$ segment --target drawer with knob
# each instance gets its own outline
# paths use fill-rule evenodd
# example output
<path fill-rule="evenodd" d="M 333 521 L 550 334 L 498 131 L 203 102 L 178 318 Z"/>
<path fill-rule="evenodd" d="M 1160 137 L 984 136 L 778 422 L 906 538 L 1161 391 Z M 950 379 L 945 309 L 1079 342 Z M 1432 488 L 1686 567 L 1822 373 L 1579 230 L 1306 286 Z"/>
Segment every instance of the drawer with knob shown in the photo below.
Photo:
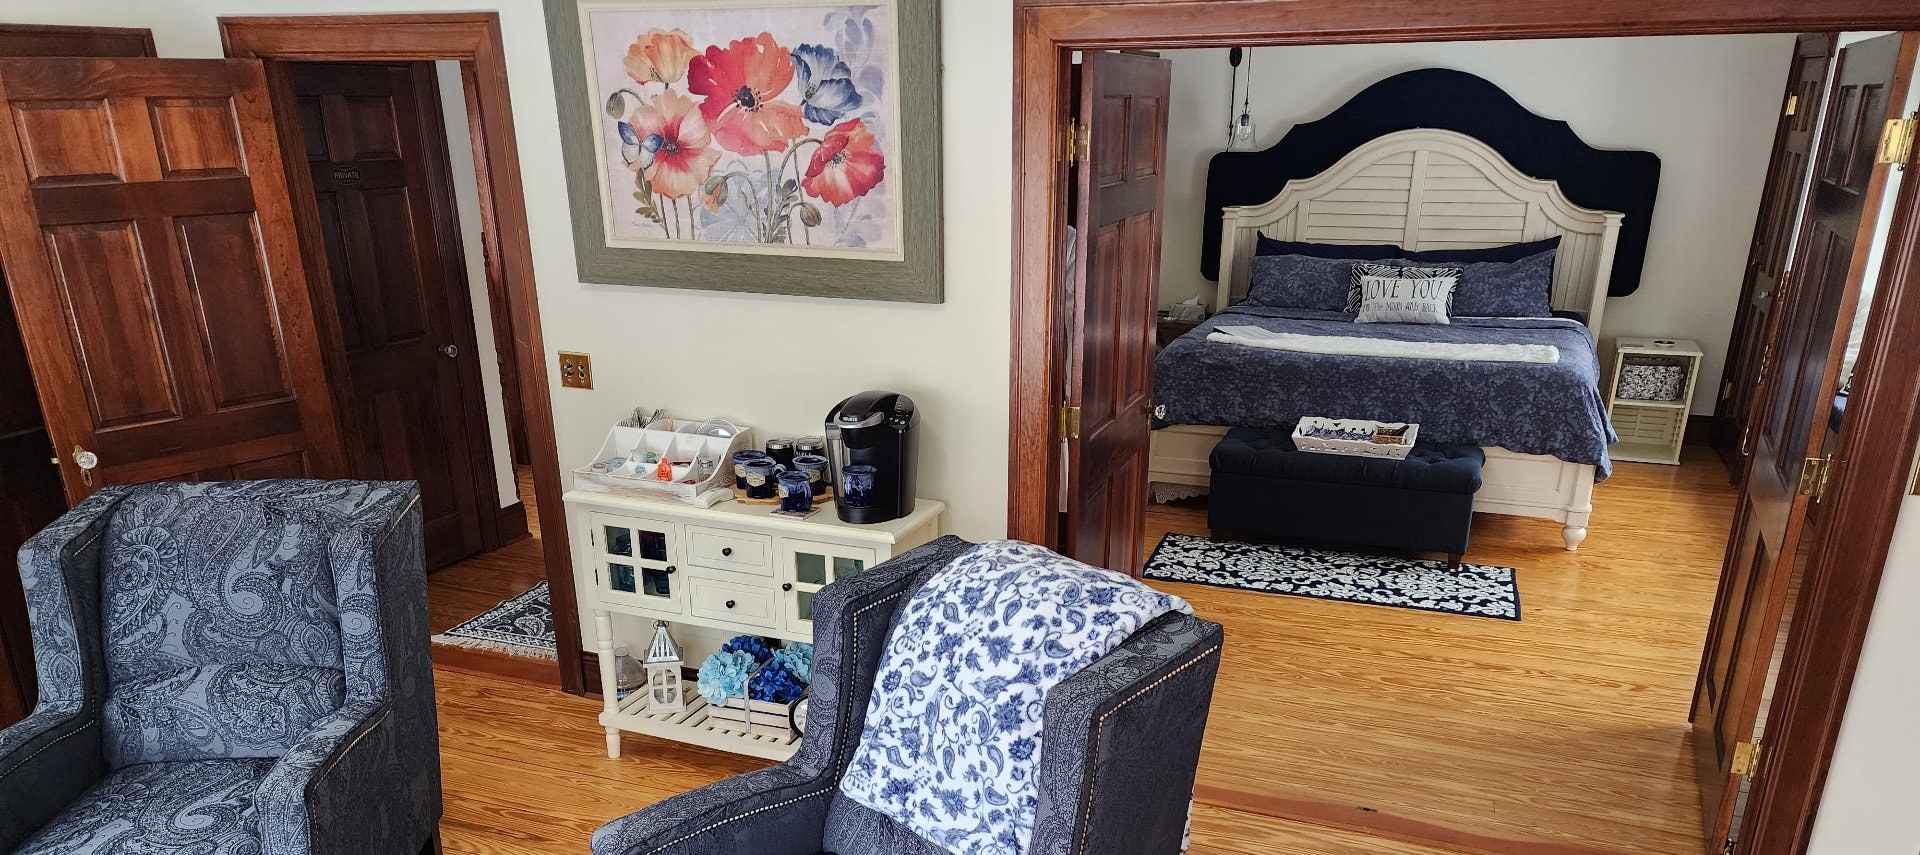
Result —
<path fill-rule="evenodd" d="M 737 624 L 773 628 L 779 623 L 774 596 L 765 585 L 746 584 L 692 575 L 685 580 L 688 598 L 688 613 L 694 616 Z"/>
<path fill-rule="evenodd" d="M 769 536 L 695 526 L 687 526 L 688 562 L 706 567 L 764 576 L 773 576 L 773 539 Z"/>

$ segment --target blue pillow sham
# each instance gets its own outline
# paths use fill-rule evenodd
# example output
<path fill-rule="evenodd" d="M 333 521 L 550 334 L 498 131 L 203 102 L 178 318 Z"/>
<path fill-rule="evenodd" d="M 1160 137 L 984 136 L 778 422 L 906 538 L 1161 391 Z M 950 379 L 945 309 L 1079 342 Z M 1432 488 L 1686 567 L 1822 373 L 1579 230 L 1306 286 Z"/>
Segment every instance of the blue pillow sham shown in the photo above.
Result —
<path fill-rule="evenodd" d="M 1551 304 L 1552 280 L 1557 250 L 1557 246 L 1514 261 L 1484 261 L 1459 264 L 1463 271 L 1455 292 L 1451 315 L 1461 317 L 1549 317 L 1553 315 Z"/>
<path fill-rule="evenodd" d="M 1362 258 L 1326 258 L 1298 255 L 1257 255 L 1252 261 L 1248 293 L 1244 303 L 1252 306 L 1339 311 L 1347 310 L 1353 265 Z"/>
<path fill-rule="evenodd" d="M 1559 236 L 1530 242 L 1483 248 L 1406 251 L 1393 244 L 1332 244 L 1285 241 L 1259 236 L 1256 247 L 1256 256 L 1271 255 L 1291 255 L 1321 258 L 1372 261 L 1399 259 L 1420 262 L 1445 262 L 1462 263 L 1519 261 L 1550 249 L 1557 249 L 1561 240 Z"/>

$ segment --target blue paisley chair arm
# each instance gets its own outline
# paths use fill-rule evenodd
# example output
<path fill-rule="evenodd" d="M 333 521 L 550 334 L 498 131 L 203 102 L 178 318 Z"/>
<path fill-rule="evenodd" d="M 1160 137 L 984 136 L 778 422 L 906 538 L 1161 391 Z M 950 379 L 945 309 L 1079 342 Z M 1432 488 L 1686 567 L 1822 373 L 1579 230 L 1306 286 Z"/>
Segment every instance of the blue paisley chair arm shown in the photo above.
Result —
<path fill-rule="evenodd" d="M 1037 816 L 1029 850 L 1034 855 L 1081 855 L 1105 852 L 1134 852 L 1146 855 L 1174 855 L 1181 852 L 1201 744 L 1223 643 L 1221 625 L 1175 612 L 1156 619 L 1091 666 L 1056 685 L 1046 698 Z"/>
<path fill-rule="evenodd" d="M 811 855 L 820 851 L 828 809 L 854 743 L 861 733 L 874 677 L 895 617 L 912 591 L 972 544 L 950 535 L 914 549 L 863 573 L 826 587 L 814 598 L 815 647 L 807 733 L 798 752 L 788 763 L 726 780 L 670 798 L 603 826 L 592 838 L 594 855 L 672 855 L 686 853 L 750 852 L 759 855 Z"/>
<path fill-rule="evenodd" d="M 31 716 L 0 733 L 0 806 L 0 851 L 9 851 L 98 781 L 107 772 L 101 743 L 100 710 L 104 700 L 105 670 L 100 638 L 100 560 L 108 519 L 127 491 L 108 487 L 97 492 L 27 541 L 19 552 L 19 570 L 28 606 L 39 681 L 39 702 Z"/>
<path fill-rule="evenodd" d="M 379 782 L 381 775 L 395 772 L 393 709 L 389 703 L 355 699 L 308 731 L 268 772 L 255 790 L 254 803 L 260 825 L 262 855 L 319 855 L 377 851 L 373 849 L 342 848 L 340 837 L 356 837 L 360 830 L 375 824 L 365 811 L 380 810 L 397 796 Z"/>

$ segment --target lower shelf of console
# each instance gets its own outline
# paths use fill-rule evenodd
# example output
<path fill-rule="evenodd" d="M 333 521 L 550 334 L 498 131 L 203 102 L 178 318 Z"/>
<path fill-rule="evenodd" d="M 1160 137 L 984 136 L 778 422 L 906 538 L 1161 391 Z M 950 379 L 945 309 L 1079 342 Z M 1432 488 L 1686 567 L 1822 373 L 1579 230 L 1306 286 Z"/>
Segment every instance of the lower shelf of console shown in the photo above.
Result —
<path fill-rule="evenodd" d="M 600 717 L 602 726 L 777 761 L 785 761 L 793 755 L 799 746 L 799 739 L 792 732 L 765 726 L 755 726 L 749 731 L 744 723 L 710 716 L 707 699 L 696 694 L 691 695 L 684 710 L 663 712 L 649 710 L 646 692 L 637 692 L 618 701 L 618 712 L 603 712 Z"/>

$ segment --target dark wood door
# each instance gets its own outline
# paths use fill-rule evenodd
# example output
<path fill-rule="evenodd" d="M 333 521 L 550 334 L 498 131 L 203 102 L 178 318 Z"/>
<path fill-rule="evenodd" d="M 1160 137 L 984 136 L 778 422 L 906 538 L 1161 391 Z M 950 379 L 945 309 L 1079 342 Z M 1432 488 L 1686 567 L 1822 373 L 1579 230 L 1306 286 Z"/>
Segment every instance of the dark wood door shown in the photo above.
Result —
<path fill-rule="evenodd" d="M 497 506 L 471 308 L 445 162 L 446 142 L 431 63 L 395 65 L 298 64 L 290 70 L 348 376 L 344 400 L 349 466 L 356 478 L 417 480 L 421 486 L 428 565 L 437 568 L 483 549 L 483 526 L 493 521 Z"/>
<path fill-rule="evenodd" d="M 159 480 L 335 475 L 343 471 L 335 412 L 323 369 L 261 66 L 246 60 L 35 59 L 0 62 L 0 203 L 10 214 L 0 221 L 0 252 L 69 500 L 77 500 L 103 485 Z"/>
<path fill-rule="evenodd" d="M 1812 175 L 1809 165 L 1836 38 L 1834 34 L 1804 34 L 1799 37 L 1787 85 L 1742 290 L 1742 296 L 1728 350 L 1729 358 L 1715 410 L 1714 442 L 1736 478 L 1744 475 L 1746 460 L 1752 449 L 1749 417 L 1773 331 L 1773 309 L 1787 285 L 1789 252 L 1797 232 Z"/>
<path fill-rule="evenodd" d="M 67 505 L 46 424 L 34 388 L 31 368 L 4 277 L 0 275 L 0 728 L 22 719 L 36 701 L 37 689 L 29 626 L 19 579 L 13 568 L 14 555 L 25 540 L 59 516 Z M 0 25 L 0 57 L 54 56 L 129 57 L 154 55 L 151 32 L 141 29 L 14 25 Z"/>
<path fill-rule="evenodd" d="M 1730 831 L 1740 778 L 1732 772 L 1736 747 L 1752 739 L 1798 551 L 1809 532 L 1808 509 L 1820 491 L 1824 436 L 1849 325 L 1860 291 L 1887 169 L 1872 163 L 1884 120 L 1898 115 L 1918 40 L 1893 34 L 1841 48 L 1819 143 L 1813 151 L 1815 179 L 1808 207 L 1808 223 L 1796 251 L 1796 282 L 1776 307 L 1778 332 L 1752 417 L 1754 440 L 1705 647 L 1692 712 L 1709 850 L 1719 852 Z"/>
<path fill-rule="evenodd" d="M 1091 138 L 1076 169 L 1077 272 L 1070 318 L 1066 404 L 1077 417 L 1077 430 L 1067 431 L 1068 485 L 1062 552 L 1080 561 L 1135 575 L 1140 574 L 1149 440 L 1151 361 L 1155 350 L 1160 243 L 1170 71 L 1169 60 L 1130 53 L 1086 52 L 1081 69 L 1079 111 Z"/>

